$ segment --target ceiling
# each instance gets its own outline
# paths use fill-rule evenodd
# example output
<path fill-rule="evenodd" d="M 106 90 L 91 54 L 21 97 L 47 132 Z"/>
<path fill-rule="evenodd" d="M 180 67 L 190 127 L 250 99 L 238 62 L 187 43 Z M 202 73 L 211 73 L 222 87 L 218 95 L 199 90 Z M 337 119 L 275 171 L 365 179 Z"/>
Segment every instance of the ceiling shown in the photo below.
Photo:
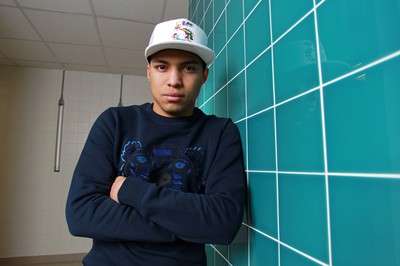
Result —
<path fill-rule="evenodd" d="M 0 0 L 0 65 L 59 69 L 137 75 L 145 75 L 145 64 L 144 51 L 154 27 L 158 22 L 179 17 L 187 17 L 188 9 L 188 0 Z"/>

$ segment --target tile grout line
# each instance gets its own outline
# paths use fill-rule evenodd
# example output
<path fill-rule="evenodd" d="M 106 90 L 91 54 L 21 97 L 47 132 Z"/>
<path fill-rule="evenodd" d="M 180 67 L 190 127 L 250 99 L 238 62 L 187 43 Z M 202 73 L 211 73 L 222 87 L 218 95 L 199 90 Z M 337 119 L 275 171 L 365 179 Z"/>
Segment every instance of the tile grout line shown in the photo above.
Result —
<path fill-rule="evenodd" d="M 315 44 L 317 56 L 318 75 L 319 83 L 320 106 L 321 114 L 321 124 L 323 148 L 324 169 L 325 187 L 326 207 L 327 233 L 328 255 L 329 265 L 332 265 L 332 251 L 331 230 L 330 207 L 329 186 L 328 163 L 327 151 L 326 130 L 325 112 L 324 97 L 324 92 L 322 72 L 321 59 L 321 53 L 320 46 L 318 21 L 316 4 L 316 0 L 313 0 L 314 9 L 315 37 Z M 321 1 L 320 5 L 325 2 Z"/>
<path fill-rule="evenodd" d="M 367 70 L 375 66 L 400 56 L 400 50 L 397 51 L 382 57 L 374 61 L 369 63 L 364 66 L 347 73 L 329 81 L 323 84 L 324 87 L 328 86 L 339 81 L 351 76 L 359 73 L 365 70 Z"/>
<path fill-rule="evenodd" d="M 229 265 L 229 266 L 233 266 L 229 260 L 216 248 L 214 244 L 210 244 L 210 245 L 214 250 L 214 251 L 220 255 Z M 214 263 L 215 265 L 215 262 Z"/>
<path fill-rule="evenodd" d="M 262 235 L 275 242 L 279 245 L 281 245 L 307 258 L 323 266 L 329 266 L 329 265 L 307 254 L 279 240 L 274 237 L 269 235 L 270 234 L 265 233 L 258 229 L 246 224 L 243 225 L 247 226 L 250 230 L 252 230 Z"/>
<path fill-rule="evenodd" d="M 247 62 L 246 59 L 247 56 L 246 51 L 246 33 L 245 14 L 244 1 L 246 0 L 242 0 L 242 17 L 243 23 L 240 25 L 243 25 L 243 35 L 244 55 L 243 53 L 244 60 L 244 64 L 245 66 Z M 249 167 L 249 155 L 248 157 L 249 152 L 248 143 L 249 145 L 248 136 L 248 120 L 245 121 L 245 126 L 246 130 L 245 131 L 246 155 L 245 168 L 248 169 Z M 245 68 L 244 73 L 245 85 L 245 116 L 249 115 L 248 114 L 248 97 L 247 84 L 247 71 Z M 250 244 L 251 242 L 249 229 L 247 229 L 247 253 L 249 254 L 247 257 L 247 264 L 250 266 L 251 262 L 250 258 L 251 250 Z M 250 186 L 250 173 L 246 172 L 245 171 L 246 177 L 247 190 Z M 247 210 L 249 210 L 250 206 L 249 193 L 247 193 Z M 246 215 L 247 221 L 249 218 L 248 213 L 247 211 Z"/>
<path fill-rule="evenodd" d="M 225 55 L 226 53 L 225 62 L 226 67 L 225 70 L 225 76 L 227 81 L 228 73 L 228 56 L 229 56 L 227 47 L 228 43 L 227 38 L 227 7 L 230 1 L 231 0 L 227 0 L 227 3 L 225 0 L 225 6 L 222 13 L 220 14 L 224 14 L 225 26 L 224 33 L 225 31 L 225 44 L 221 50 L 221 51 L 226 48 L 226 50 Z M 227 82 L 226 86 L 222 86 L 227 88 L 226 91 L 226 111 L 228 115 L 229 113 L 230 108 L 228 98 L 229 100 L 229 93 L 228 84 Z M 213 96 L 210 98 L 214 98 L 214 94 Z"/>
<path fill-rule="evenodd" d="M 274 132 L 274 136 L 275 152 L 274 150 L 275 158 L 275 167 L 276 171 L 275 176 L 276 201 L 276 214 L 277 230 L 278 244 L 280 241 L 280 211 L 279 204 L 280 206 L 279 181 L 279 173 L 278 168 L 279 170 L 278 149 L 278 135 L 277 128 L 276 97 L 275 74 L 275 67 L 274 60 L 275 62 L 274 51 L 273 39 L 272 14 L 272 7 L 271 0 L 268 0 L 268 4 L 270 35 L 271 62 L 271 77 L 272 81 L 273 103 L 273 114 Z M 281 264 L 281 245 L 279 243 L 278 247 L 278 266 L 282 265 Z"/>
<path fill-rule="evenodd" d="M 398 174 L 388 174 L 370 173 L 346 173 L 336 172 L 332 172 L 328 174 L 332 176 L 339 176 L 337 177 L 343 176 L 341 177 L 345 176 L 365 178 L 379 178 L 396 179 L 400 179 L 400 173 Z"/>
<path fill-rule="evenodd" d="M 400 173 L 396 174 L 374 173 L 365 173 L 335 172 L 328 172 L 328 175 L 333 176 L 340 176 L 345 177 L 343 176 L 366 178 L 381 178 L 396 179 L 400 179 Z M 298 175 L 325 175 L 325 172 L 306 172 L 284 171 L 262 170 L 245 170 L 251 173 L 268 173 L 275 174 L 277 171 L 279 174 Z"/>

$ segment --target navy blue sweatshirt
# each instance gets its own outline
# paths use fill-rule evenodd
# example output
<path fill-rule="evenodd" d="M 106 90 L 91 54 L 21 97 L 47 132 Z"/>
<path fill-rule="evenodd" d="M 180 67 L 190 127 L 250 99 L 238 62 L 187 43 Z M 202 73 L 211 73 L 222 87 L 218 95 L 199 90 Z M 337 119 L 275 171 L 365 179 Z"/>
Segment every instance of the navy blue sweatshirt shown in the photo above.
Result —
<path fill-rule="evenodd" d="M 109 109 L 102 113 L 93 125 L 73 175 L 66 207 L 66 217 L 71 234 L 94 239 L 92 249 L 84 259 L 84 265 L 106 266 L 129 265 L 191 265 L 206 265 L 206 259 L 204 243 L 229 244 L 234 238 L 242 222 L 245 197 L 245 182 L 240 137 L 236 125 L 229 119 L 206 115 L 196 107 L 191 117 L 169 118 L 160 116 L 153 112 L 151 103 L 143 105 Z M 119 174 L 127 177 L 118 194 L 119 204 L 109 197 L 110 187 Z"/>

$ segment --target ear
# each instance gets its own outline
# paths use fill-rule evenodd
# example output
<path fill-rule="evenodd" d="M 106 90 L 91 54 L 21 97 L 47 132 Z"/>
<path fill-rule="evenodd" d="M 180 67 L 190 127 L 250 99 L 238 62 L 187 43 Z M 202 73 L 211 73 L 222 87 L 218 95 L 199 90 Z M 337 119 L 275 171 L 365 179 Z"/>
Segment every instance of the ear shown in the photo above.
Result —
<path fill-rule="evenodd" d="M 209 68 L 205 68 L 204 73 L 203 71 L 202 84 L 204 84 L 205 83 L 208 77 L 209 72 Z"/>
<path fill-rule="evenodd" d="M 150 64 L 147 64 L 146 69 L 147 77 L 150 82 Z"/>

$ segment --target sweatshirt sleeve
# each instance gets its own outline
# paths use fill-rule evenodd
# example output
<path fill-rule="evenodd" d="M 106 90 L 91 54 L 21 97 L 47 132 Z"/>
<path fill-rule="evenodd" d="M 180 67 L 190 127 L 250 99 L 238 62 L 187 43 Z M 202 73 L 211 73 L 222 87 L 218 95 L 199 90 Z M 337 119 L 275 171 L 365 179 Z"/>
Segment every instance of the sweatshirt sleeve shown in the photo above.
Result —
<path fill-rule="evenodd" d="M 240 227 L 243 217 L 246 189 L 242 153 L 242 147 L 238 130 L 232 121 L 228 120 L 219 141 L 219 145 L 207 178 L 205 194 L 196 194 L 173 190 L 140 180 L 136 178 L 127 178 L 120 189 L 118 196 L 121 203 L 132 207 L 147 219 L 173 233 L 178 237 L 189 242 L 202 243 L 227 244 L 231 243 Z"/>
<path fill-rule="evenodd" d="M 174 235 L 146 218 L 131 206 L 118 204 L 109 197 L 110 189 L 117 175 L 115 154 L 114 150 L 116 134 L 116 123 L 112 113 L 108 110 L 103 113 L 96 121 L 91 130 L 74 172 L 66 205 L 66 217 L 69 229 L 72 235 L 87 237 L 100 240 L 109 241 L 129 241 L 172 242 L 177 238 Z"/>

